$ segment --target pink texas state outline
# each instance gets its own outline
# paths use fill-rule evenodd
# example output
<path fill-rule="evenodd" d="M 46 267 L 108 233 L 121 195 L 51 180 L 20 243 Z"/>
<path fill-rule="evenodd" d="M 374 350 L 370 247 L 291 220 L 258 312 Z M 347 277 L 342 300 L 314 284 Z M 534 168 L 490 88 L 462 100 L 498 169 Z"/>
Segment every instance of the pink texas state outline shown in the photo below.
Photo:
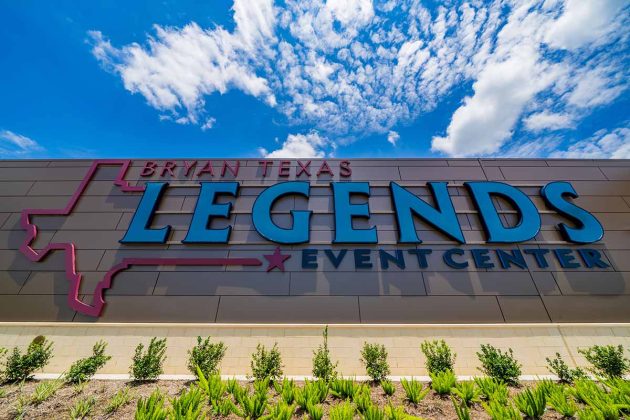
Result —
<path fill-rule="evenodd" d="M 71 242 L 59 243 L 50 243 L 40 250 L 36 250 L 31 246 L 37 237 L 38 230 L 36 224 L 31 222 L 32 216 L 68 216 L 73 210 L 100 166 L 121 166 L 113 185 L 119 187 L 122 192 L 144 192 L 144 186 L 132 186 L 124 178 L 132 161 L 128 160 L 107 159 L 109 160 L 94 160 L 87 173 L 65 207 L 61 209 L 24 209 L 21 214 L 21 227 L 26 230 L 26 236 L 19 249 L 31 262 L 40 262 L 53 251 L 65 251 L 65 272 L 69 285 L 67 300 L 70 307 L 78 312 L 89 316 L 100 317 L 106 305 L 104 292 L 111 287 L 113 279 L 118 273 L 127 269 L 131 266 L 174 266 L 178 265 L 191 266 L 225 266 L 230 265 L 253 266 L 259 266 L 263 263 L 258 258 L 125 258 L 107 271 L 103 279 L 98 282 L 93 293 L 91 305 L 79 300 L 79 293 L 82 277 L 81 273 L 77 272 L 75 244 Z"/>

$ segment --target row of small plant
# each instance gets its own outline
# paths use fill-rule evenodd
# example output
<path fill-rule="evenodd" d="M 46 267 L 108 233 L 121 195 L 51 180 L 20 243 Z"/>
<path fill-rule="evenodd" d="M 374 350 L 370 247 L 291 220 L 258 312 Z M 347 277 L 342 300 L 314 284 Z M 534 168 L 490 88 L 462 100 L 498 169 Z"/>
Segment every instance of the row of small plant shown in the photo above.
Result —
<path fill-rule="evenodd" d="M 289 419 L 296 415 L 315 420 L 323 419 L 325 402 L 330 396 L 339 403 L 329 405 L 328 418 L 340 420 L 353 419 L 358 414 L 364 420 L 391 420 L 416 418 L 406 413 L 405 406 L 395 405 L 390 397 L 395 394 L 395 385 L 385 378 L 374 392 L 382 392 L 388 403 L 382 407 L 373 401 L 371 387 L 366 383 L 360 383 L 348 378 L 336 378 L 328 382 L 324 380 L 306 381 L 301 387 L 286 378 L 273 382 L 268 378 L 254 381 L 251 390 L 234 379 L 222 380 L 218 373 L 207 377 L 198 369 L 198 380 L 170 401 L 170 407 L 166 407 L 166 397 L 157 389 L 148 397 L 138 399 L 134 418 L 139 419 L 195 419 L 233 415 L 247 419 Z M 630 382 L 618 378 L 605 380 L 599 383 L 587 378 L 577 379 L 573 386 L 544 380 L 532 388 L 525 388 L 510 401 L 508 385 L 492 377 L 480 377 L 470 381 L 458 382 L 451 370 L 433 372 L 431 384 L 426 389 L 422 383 L 413 379 L 401 381 L 408 406 L 418 406 L 431 391 L 441 398 L 450 398 L 459 420 L 471 419 L 470 407 L 479 403 L 492 419 L 521 419 L 523 415 L 531 419 L 539 419 L 549 407 L 566 418 L 593 419 L 617 419 L 630 412 Z M 134 398 L 126 386 L 114 395 L 105 406 L 105 413 L 112 415 L 121 407 L 129 403 Z M 93 396 L 80 398 L 69 411 L 71 419 L 82 419 L 90 414 L 96 402 Z M 48 381 L 38 385 L 32 397 L 32 404 L 38 404 L 50 397 L 43 394 L 44 384 L 58 384 L 62 381 Z M 270 389 L 276 390 L 276 403 L 271 401 Z"/>
<path fill-rule="evenodd" d="M 621 378 L 630 367 L 622 346 L 595 346 L 580 351 L 591 365 L 590 371 L 602 379 L 599 384 L 588 379 L 582 369 L 570 369 L 557 353 L 555 359 L 547 359 L 550 370 L 559 377 L 561 386 L 545 380 L 534 388 L 526 388 L 514 398 L 514 403 L 508 402 L 508 385 L 517 385 L 522 366 L 513 357 L 511 348 L 506 353 L 490 345 L 483 345 L 477 354 L 482 366 L 480 370 L 488 377 L 457 383 L 453 369 L 456 356 L 444 341 L 425 341 L 421 347 L 431 379 L 431 387 L 425 389 L 421 383 L 413 379 L 401 381 L 407 400 L 417 405 L 431 389 L 439 395 L 450 395 L 459 417 L 470 418 L 469 406 L 478 401 L 493 418 L 520 418 L 519 411 L 533 418 L 548 406 L 562 414 L 579 411 L 576 402 L 587 405 L 580 410 L 581 418 L 611 411 L 622 413 L 629 409 L 630 387 Z M 279 418 L 280 412 L 285 413 L 301 410 L 315 418 L 328 394 L 350 401 L 332 408 L 330 416 L 357 412 L 365 418 L 394 418 L 402 412 L 391 404 L 384 409 L 377 408 L 370 400 L 367 385 L 338 377 L 337 364 L 332 361 L 328 345 L 328 328 L 323 332 L 324 341 L 313 354 L 313 375 L 318 381 L 306 382 L 303 388 L 298 388 L 290 381 L 280 381 L 283 373 L 280 353 L 276 344 L 270 350 L 260 344 L 250 360 L 255 392 L 251 396 L 234 380 L 222 382 L 217 370 L 226 350 L 224 343 L 211 343 L 209 338 L 198 337 L 196 346 L 189 351 L 188 367 L 200 381 L 171 402 L 170 417 L 179 418 L 173 410 L 190 410 L 192 401 L 199 401 L 199 409 L 202 393 L 209 399 L 210 407 L 215 414 L 232 413 L 252 418 L 254 412 L 261 414 L 268 410 L 272 418 Z M 112 357 L 105 355 L 106 343 L 99 342 L 94 345 L 92 356 L 74 362 L 61 380 L 38 383 L 30 402 L 36 405 L 51 397 L 64 383 L 81 384 L 89 380 Z M 41 336 L 33 340 L 24 355 L 16 347 L 6 360 L 6 367 L 3 373 L 5 381 L 16 382 L 30 378 L 35 371 L 44 367 L 52 356 L 52 343 Z M 140 343 L 136 349 L 130 371 L 133 381 L 155 380 L 163 371 L 167 339 L 152 338 L 146 349 Z M 386 396 L 393 395 L 395 388 L 387 378 L 390 372 L 384 345 L 365 343 L 361 352 L 361 360 L 373 382 L 381 385 Z M 138 413 L 158 411 L 166 413 L 164 397 L 157 390 L 150 398 L 138 400 Z M 268 388 L 272 383 L 280 395 L 287 394 L 283 405 L 270 406 L 260 390 Z M 94 404 L 93 398 L 78 401 L 78 410 L 91 410 Z M 113 398 L 123 405 L 131 400 L 129 393 L 123 390 Z M 227 388 L 234 401 L 216 396 L 217 389 Z M 107 409 L 115 411 L 118 407 L 114 400 Z M 575 382 L 574 388 L 566 386 Z"/>
<path fill-rule="evenodd" d="M 325 374 L 313 381 L 306 380 L 301 388 L 291 380 L 282 378 L 280 355 L 276 348 L 269 351 L 260 346 L 252 361 L 252 370 L 256 374 L 251 390 L 232 379 L 225 381 L 217 374 L 206 377 L 201 370 L 197 370 L 198 382 L 193 384 L 178 397 L 171 399 L 171 407 L 167 409 L 164 396 L 157 390 L 149 397 L 138 402 L 135 419 L 195 419 L 207 416 L 226 416 L 233 414 L 245 419 L 290 419 L 295 415 L 314 420 L 321 420 L 324 415 L 324 402 L 330 396 L 339 403 L 329 405 L 328 418 L 335 420 L 351 420 L 357 417 L 368 420 L 398 420 L 415 418 L 407 413 L 404 405 L 394 405 L 391 398 L 397 389 L 388 378 L 387 356 L 382 346 L 364 345 L 362 359 L 372 379 L 372 386 L 378 385 L 388 403 L 382 407 L 372 400 L 372 387 L 367 383 L 360 383 L 350 378 L 338 377 L 328 355 L 316 352 L 316 359 Z M 431 391 L 441 398 L 450 398 L 459 420 L 471 419 L 471 406 L 479 403 L 490 417 L 495 420 L 538 419 L 550 408 L 566 418 L 593 419 L 617 419 L 630 413 L 630 382 L 617 377 L 601 378 L 599 383 L 581 375 L 566 378 L 574 384 L 544 380 L 533 387 L 523 389 L 510 400 L 508 383 L 517 384 L 517 379 L 508 374 L 517 365 L 510 352 L 504 353 L 485 345 L 479 355 L 484 365 L 484 372 L 492 376 L 478 377 L 471 381 L 458 382 L 452 369 L 455 357 L 444 341 L 423 343 L 423 351 L 427 357 L 426 363 L 432 381 L 428 387 L 414 379 L 402 379 L 401 383 L 408 406 L 418 406 Z M 278 397 L 273 404 L 269 394 L 271 384 Z M 512 382 L 498 379 L 502 374 Z"/>
<path fill-rule="evenodd" d="M 6 359 L 2 376 L 5 382 L 16 382 L 30 379 L 34 372 L 46 366 L 53 354 L 53 343 L 39 335 L 29 345 L 24 355 L 16 346 Z M 620 378 L 630 370 L 630 361 L 624 357 L 624 346 L 595 346 L 578 350 L 592 366 L 588 369 L 597 377 Z M 512 348 L 505 352 L 485 343 L 476 354 L 481 364 L 480 370 L 486 375 L 511 385 L 517 385 L 522 366 L 514 359 Z M 166 358 L 166 340 L 153 337 L 146 349 L 142 343 L 136 347 L 130 368 L 131 377 L 135 381 L 156 380 L 163 371 L 163 364 Z M 196 376 L 198 368 L 206 376 L 217 373 L 227 348 L 222 342 L 212 343 L 209 338 L 198 337 L 196 345 L 189 351 L 188 368 Z M 99 341 L 93 347 L 92 355 L 74 362 L 64 376 L 66 382 L 76 384 L 88 380 L 112 358 L 105 354 L 106 343 Z M 256 379 L 270 378 L 273 382 L 283 376 L 281 355 L 276 344 L 269 350 L 264 345 L 258 345 L 251 361 L 252 376 Z M 423 342 L 420 348 L 426 359 L 425 366 L 430 374 L 453 370 L 456 356 L 444 340 Z M 361 361 L 365 367 L 367 374 L 375 383 L 385 379 L 390 373 L 385 346 L 366 342 L 361 351 Z M 314 352 L 312 373 L 315 378 L 329 381 L 337 376 L 337 363 L 332 360 L 328 344 L 328 327 L 323 330 L 323 343 Z M 585 377 L 586 373 L 580 368 L 570 369 L 557 352 L 554 359 L 546 358 L 549 370 L 565 383 L 571 383 L 576 379 Z M 8 351 L 0 347 L 0 357 Z"/>
<path fill-rule="evenodd" d="M 2 375 L 3 382 L 19 382 L 31 379 L 35 372 L 45 367 L 53 356 L 53 343 L 42 336 L 38 336 L 29 344 L 24 355 L 16 346 L 5 360 Z M 166 339 L 160 339 L 153 337 L 146 349 L 142 343 L 136 347 L 130 368 L 130 375 L 134 381 L 143 381 L 156 380 L 163 371 L 163 365 L 166 358 Z M 91 356 L 80 359 L 72 364 L 67 372 L 62 375 L 65 382 L 72 384 L 79 384 L 88 380 L 112 358 L 105 354 L 106 342 L 98 341 L 93 347 Z M 227 349 L 223 343 L 211 343 L 209 337 L 204 340 L 199 336 L 197 345 L 189 351 L 189 369 L 195 374 L 198 366 L 207 374 L 215 372 Z M 0 358 L 8 353 L 6 349 L 0 348 Z"/>

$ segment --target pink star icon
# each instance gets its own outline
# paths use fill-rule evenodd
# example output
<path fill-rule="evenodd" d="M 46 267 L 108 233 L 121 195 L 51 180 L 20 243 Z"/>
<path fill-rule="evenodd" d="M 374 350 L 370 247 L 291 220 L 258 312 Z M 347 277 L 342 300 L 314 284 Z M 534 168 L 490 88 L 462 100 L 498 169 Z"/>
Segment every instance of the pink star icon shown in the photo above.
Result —
<path fill-rule="evenodd" d="M 285 272 L 284 262 L 292 256 L 290 255 L 285 255 L 281 254 L 280 248 L 276 246 L 274 253 L 270 255 L 263 255 L 265 259 L 267 259 L 269 263 L 266 271 L 268 272 L 274 269 L 274 268 L 278 268 L 281 272 Z"/>

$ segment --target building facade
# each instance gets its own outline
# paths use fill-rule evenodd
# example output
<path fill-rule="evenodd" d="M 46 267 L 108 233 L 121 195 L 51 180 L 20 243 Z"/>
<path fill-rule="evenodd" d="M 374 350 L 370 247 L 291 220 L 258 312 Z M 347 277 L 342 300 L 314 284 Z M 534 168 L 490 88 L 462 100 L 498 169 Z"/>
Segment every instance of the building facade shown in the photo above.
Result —
<path fill-rule="evenodd" d="M 418 347 L 422 339 L 446 338 L 459 354 L 459 374 L 475 374 L 474 353 L 483 342 L 514 348 L 529 374 L 546 374 L 544 358 L 560 351 L 573 365 L 582 362 L 576 348 L 587 345 L 630 342 L 630 160 L 362 159 L 337 160 L 181 159 L 166 160 L 114 159 L 102 160 L 0 161 L 0 279 L 0 342 L 1 346 L 25 345 L 35 334 L 48 334 L 58 349 L 49 372 L 60 372 L 89 350 L 99 336 L 107 339 L 114 357 L 106 368 L 108 373 L 126 373 L 135 344 L 155 335 L 169 338 L 168 373 L 185 373 L 186 350 L 198 335 L 211 335 L 229 346 L 223 366 L 224 374 L 247 374 L 249 357 L 258 342 L 280 345 L 288 374 L 309 374 L 312 351 L 320 342 L 322 325 L 331 324 L 331 346 L 344 374 L 361 374 L 358 349 L 364 341 L 383 342 L 390 350 L 394 375 L 424 375 Z"/>

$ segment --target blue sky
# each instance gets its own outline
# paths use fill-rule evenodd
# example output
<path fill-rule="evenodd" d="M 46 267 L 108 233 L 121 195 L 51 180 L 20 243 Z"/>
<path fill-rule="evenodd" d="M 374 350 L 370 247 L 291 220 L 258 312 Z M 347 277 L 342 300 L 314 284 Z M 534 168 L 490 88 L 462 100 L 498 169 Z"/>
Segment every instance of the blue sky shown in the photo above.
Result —
<path fill-rule="evenodd" d="M 630 158 L 630 123 L 629 66 L 630 5 L 622 0 L 467 1 L 367 0 L 211 0 L 170 1 L 0 2 L 0 158 L 169 157 L 549 157 Z"/>

